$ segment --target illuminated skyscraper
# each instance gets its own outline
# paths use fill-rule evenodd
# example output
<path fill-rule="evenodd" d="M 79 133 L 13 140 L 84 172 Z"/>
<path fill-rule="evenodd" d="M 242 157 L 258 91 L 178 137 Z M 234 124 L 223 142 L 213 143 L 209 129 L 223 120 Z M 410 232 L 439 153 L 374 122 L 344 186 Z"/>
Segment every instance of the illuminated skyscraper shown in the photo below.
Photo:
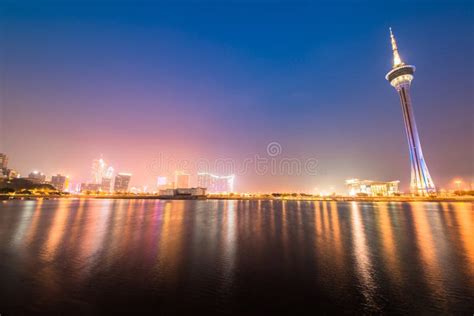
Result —
<path fill-rule="evenodd" d="M 157 181 L 157 190 L 172 189 L 173 187 L 173 185 L 168 182 L 168 178 L 165 176 L 158 176 Z"/>
<path fill-rule="evenodd" d="M 175 188 L 190 188 L 190 175 L 184 172 L 178 171 L 176 171 L 175 174 Z"/>
<path fill-rule="evenodd" d="M 68 189 L 69 183 L 69 177 L 58 174 L 57 175 L 51 177 L 51 183 L 54 187 L 60 191 L 65 191 Z"/>
<path fill-rule="evenodd" d="M 230 193 L 234 191 L 234 181 L 235 177 L 234 175 L 226 176 L 219 176 L 208 173 L 198 173 L 198 187 L 206 188 L 209 193 Z"/>
<path fill-rule="evenodd" d="M 103 192 L 110 192 L 111 188 L 112 180 L 112 178 L 110 178 L 102 177 L 101 183 L 100 186 L 100 191 Z"/>
<path fill-rule="evenodd" d="M 198 173 L 197 176 L 197 186 L 199 187 L 206 188 L 209 192 L 213 189 L 211 189 L 212 185 L 212 178 L 210 173 Z"/>
<path fill-rule="evenodd" d="M 8 164 L 8 158 L 6 154 L 0 153 L 0 169 L 6 169 Z"/>
<path fill-rule="evenodd" d="M 0 178 L 7 177 L 8 177 L 8 172 L 7 168 L 8 162 L 8 158 L 6 154 L 0 153 Z"/>
<path fill-rule="evenodd" d="M 391 41 L 393 53 L 393 69 L 389 71 L 385 77 L 396 90 L 399 93 L 408 143 L 411 165 L 411 180 L 410 189 L 412 194 L 421 195 L 428 195 L 436 192 L 435 186 L 432 180 L 425 162 L 422 151 L 417 129 L 410 97 L 410 84 L 414 77 L 415 66 L 405 64 L 402 60 L 399 54 L 396 41 L 391 29 L 390 30 Z"/>
<path fill-rule="evenodd" d="M 92 170 L 93 182 L 94 184 L 98 184 L 104 187 L 103 191 L 110 191 L 110 185 L 113 177 L 114 169 L 113 167 L 109 166 L 107 166 L 107 163 L 101 158 L 93 161 Z"/>
<path fill-rule="evenodd" d="M 102 159 L 94 160 L 93 162 L 92 169 L 93 183 L 98 184 L 100 184 L 102 180 L 102 177 L 105 172 L 106 168 L 106 164 L 104 160 L 101 158 Z"/>
<path fill-rule="evenodd" d="M 114 192 L 121 192 L 123 193 L 128 192 L 128 189 L 131 178 L 132 175 L 128 173 L 118 173 L 116 177 L 115 176 L 114 188 Z"/>

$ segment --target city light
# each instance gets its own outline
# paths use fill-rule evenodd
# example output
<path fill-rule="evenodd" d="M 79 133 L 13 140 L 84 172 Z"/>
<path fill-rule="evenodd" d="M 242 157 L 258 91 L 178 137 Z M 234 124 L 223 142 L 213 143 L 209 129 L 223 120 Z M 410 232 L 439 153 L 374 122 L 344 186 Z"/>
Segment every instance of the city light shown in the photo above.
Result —
<path fill-rule="evenodd" d="M 461 190 L 461 188 L 463 184 L 463 180 L 459 178 L 455 178 L 457 179 L 453 180 L 453 182 L 457 190 Z"/>

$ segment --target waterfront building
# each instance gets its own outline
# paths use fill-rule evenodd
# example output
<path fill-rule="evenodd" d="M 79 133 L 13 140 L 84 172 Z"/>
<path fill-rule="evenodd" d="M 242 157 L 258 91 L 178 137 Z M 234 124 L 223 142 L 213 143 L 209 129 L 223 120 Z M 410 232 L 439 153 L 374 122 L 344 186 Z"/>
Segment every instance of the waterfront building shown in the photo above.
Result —
<path fill-rule="evenodd" d="M 234 181 L 235 177 L 234 175 L 224 176 L 218 176 L 213 174 L 202 172 L 204 173 L 198 173 L 197 177 L 198 187 L 207 188 L 208 193 L 228 193 L 234 191 Z"/>
<path fill-rule="evenodd" d="M 350 196 L 394 196 L 399 194 L 399 180 L 386 182 L 368 180 L 350 179 L 346 181 L 346 185 Z"/>
<path fill-rule="evenodd" d="M 162 197 L 169 197 L 169 198 L 173 197 L 184 198 L 188 197 L 192 198 L 199 197 L 204 197 L 206 194 L 206 188 L 197 187 L 195 188 L 184 188 L 168 189 L 164 189 L 159 191 L 159 195 Z"/>
<path fill-rule="evenodd" d="M 159 196 L 166 196 L 164 197 L 174 196 L 175 189 L 167 188 L 169 189 L 160 189 L 159 192 Z"/>
<path fill-rule="evenodd" d="M 45 174 L 42 173 L 37 171 L 32 171 L 28 176 L 28 180 L 29 180 L 34 183 L 41 184 L 46 182 L 46 178 Z"/>
<path fill-rule="evenodd" d="M 68 190 L 69 182 L 69 177 L 58 174 L 57 175 L 51 177 L 51 183 L 57 190 L 62 191 L 66 191 Z"/>
<path fill-rule="evenodd" d="M 204 188 L 197 187 L 195 188 L 177 188 L 175 191 L 175 195 L 178 196 L 205 196 L 206 194 L 206 189 Z"/>
<path fill-rule="evenodd" d="M 181 171 L 177 171 L 176 173 L 175 171 L 175 188 L 189 188 L 190 186 L 190 175 L 186 173 Z"/>
<path fill-rule="evenodd" d="M 128 188 L 130 183 L 131 177 L 132 175 L 129 173 L 118 173 L 116 177 L 115 176 L 114 187 L 114 192 L 118 192 L 123 193 L 128 192 Z"/>
<path fill-rule="evenodd" d="M 436 193 L 436 189 L 427 167 L 423 154 L 415 120 L 414 113 L 410 96 L 410 86 L 414 76 L 415 66 L 405 64 L 402 60 L 399 54 L 396 40 L 390 28 L 390 33 L 393 55 L 393 68 L 387 73 L 385 77 L 396 90 L 399 93 L 408 143 L 411 166 L 411 175 L 410 190 L 413 195 L 427 195 Z"/>

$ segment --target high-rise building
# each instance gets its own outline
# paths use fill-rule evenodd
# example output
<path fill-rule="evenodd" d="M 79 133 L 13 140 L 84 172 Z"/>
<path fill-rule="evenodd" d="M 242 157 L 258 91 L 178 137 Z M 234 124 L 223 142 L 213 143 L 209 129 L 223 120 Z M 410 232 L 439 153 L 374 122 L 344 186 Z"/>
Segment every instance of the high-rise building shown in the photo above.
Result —
<path fill-rule="evenodd" d="M 345 180 L 349 195 L 354 196 L 362 195 L 367 196 L 393 196 L 399 194 L 399 181 L 392 181 L 386 182 L 354 179 Z"/>
<path fill-rule="evenodd" d="M 6 154 L 2 153 L 0 153 L 0 178 L 4 178 L 11 179 L 19 177 L 19 175 L 17 171 L 13 169 L 9 169 L 8 166 L 8 157 Z"/>
<path fill-rule="evenodd" d="M 132 175 L 128 173 L 118 173 L 115 178 L 114 185 L 114 192 L 120 192 L 125 193 L 123 192 L 128 192 L 128 189 L 131 178 Z"/>
<path fill-rule="evenodd" d="M 102 177 L 101 183 L 100 186 L 100 191 L 103 192 L 110 192 L 111 188 L 112 180 L 112 178 L 110 178 Z"/>
<path fill-rule="evenodd" d="M 231 176 L 219 176 L 215 179 L 215 183 L 214 190 L 217 193 L 230 193 L 234 191 L 234 179 L 235 179 L 234 175 L 229 175 Z"/>
<path fill-rule="evenodd" d="M 211 188 L 212 184 L 213 181 L 210 173 L 201 172 L 203 173 L 197 173 L 197 185 L 198 187 L 207 188 L 208 192 L 211 192 Z"/>
<path fill-rule="evenodd" d="M 178 171 L 175 174 L 175 188 L 190 188 L 190 175 L 184 172 Z"/>
<path fill-rule="evenodd" d="M 101 158 L 93 161 L 92 170 L 93 183 L 98 184 L 102 184 L 102 178 L 112 179 L 114 171 L 113 167 L 106 165 L 108 164 L 104 161 L 105 160 Z"/>
<path fill-rule="evenodd" d="M 12 169 L 5 168 L 4 170 L 3 168 L 3 176 L 9 179 L 11 179 L 16 178 L 20 176 L 18 172 L 16 170 Z"/>
<path fill-rule="evenodd" d="M 159 176 L 157 179 L 157 189 L 158 191 L 172 188 L 172 185 L 168 182 L 168 178 L 164 176 Z"/>
<path fill-rule="evenodd" d="M 234 175 L 224 176 L 219 176 L 208 173 L 198 173 L 198 187 L 206 188 L 209 193 L 229 193 L 234 191 L 234 181 L 235 177 Z"/>
<path fill-rule="evenodd" d="M 93 161 L 92 167 L 92 171 L 93 183 L 97 184 L 101 183 L 103 174 L 105 173 L 106 165 L 105 161 L 101 158 Z"/>
<path fill-rule="evenodd" d="M 399 93 L 408 143 L 411 165 L 411 177 L 410 190 L 412 194 L 419 195 L 427 195 L 436 193 L 436 189 L 428 170 L 422 151 L 409 92 L 411 83 L 414 77 L 415 66 L 405 64 L 400 57 L 396 41 L 391 29 L 390 34 L 393 53 L 393 68 L 386 74 L 386 78 L 395 89 Z"/>
<path fill-rule="evenodd" d="M 45 183 L 46 178 L 45 174 L 42 173 L 37 171 L 32 171 L 28 176 L 28 180 L 29 180 L 35 183 Z"/>
<path fill-rule="evenodd" d="M 7 169 L 8 163 L 8 158 L 6 154 L 0 153 L 0 169 Z"/>
<path fill-rule="evenodd" d="M 66 191 L 68 190 L 69 182 L 69 177 L 58 174 L 57 175 L 51 177 L 51 183 L 57 190 L 62 191 Z"/>

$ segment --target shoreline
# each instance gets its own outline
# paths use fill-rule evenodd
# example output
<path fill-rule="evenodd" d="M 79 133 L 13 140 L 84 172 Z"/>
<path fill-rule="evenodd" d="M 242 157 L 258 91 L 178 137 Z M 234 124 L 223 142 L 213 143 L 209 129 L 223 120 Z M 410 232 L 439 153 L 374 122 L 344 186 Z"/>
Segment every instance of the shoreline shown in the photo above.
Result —
<path fill-rule="evenodd" d="M 142 200 L 146 199 L 151 200 L 229 200 L 256 201 L 260 200 L 291 201 L 322 201 L 345 202 L 469 202 L 474 203 L 474 196 L 454 197 L 411 197 L 407 196 L 393 197 L 307 197 L 302 197 L 298 198 L 292 197 L 270 197 L 266 196 L 258 197 L 250 197 L 230 196 L 226 197 L 222 196 L 207 196 L 185 197 L 165 197 L 154 195 L 67 195 L 26 195 L 17 194 L 13 195 L 0 195 L 0 200 L 4 201 L 13 200 L 45 200 L 68 199 L 111 199 L 115 200 L 124 199 L 128 200 L 132 199 L 137 200 Z"/>

